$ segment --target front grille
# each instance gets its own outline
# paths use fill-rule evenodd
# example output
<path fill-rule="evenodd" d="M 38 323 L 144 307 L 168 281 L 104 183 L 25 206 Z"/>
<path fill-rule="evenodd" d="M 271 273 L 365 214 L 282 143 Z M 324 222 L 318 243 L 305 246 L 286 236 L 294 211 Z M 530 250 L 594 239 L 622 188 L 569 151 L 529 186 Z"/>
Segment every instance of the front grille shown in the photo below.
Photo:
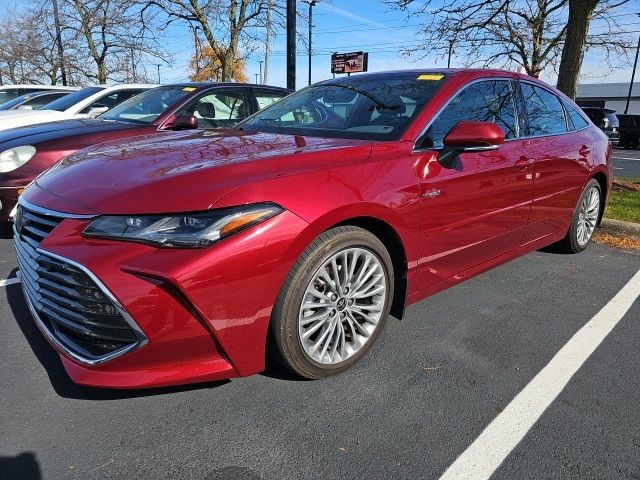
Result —
<path fill-rule="evenodd" d="M 19 205 L 14 226 L 14 237 L 24 292 L 36 317 L 50 338 L 74 358 L 86 363 L 95 364 L 123 353 L 139 344 L 141 335 L 132 327 L 132 323 L 125 317 L 126 313 L 83 267 L 71 261 L 38 249 L 40 243 L 65 217 L 43 214 Z"/>

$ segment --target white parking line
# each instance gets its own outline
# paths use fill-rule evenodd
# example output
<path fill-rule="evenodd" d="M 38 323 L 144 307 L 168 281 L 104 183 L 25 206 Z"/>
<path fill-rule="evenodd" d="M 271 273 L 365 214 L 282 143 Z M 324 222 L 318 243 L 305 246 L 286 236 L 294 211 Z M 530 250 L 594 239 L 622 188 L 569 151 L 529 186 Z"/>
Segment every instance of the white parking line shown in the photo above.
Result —
<path fill-rule="evenodd" d="M 13 277 L 15 278 L 3 279 L 5 280 L 0 280 L 0 287 L 2 287 L 14 284 L 20 282 L 20 280 L 21 279 Z"/>
<path fill-rule="evenodd" d="M 631 160 L 640 161 L 640 158 L 626 157 L 622 157 L 612 156 L 613 159 L 622 160 Z"/>
<path fill-rule="evenodd" d="M 488 479 L 517 445 L 569 382 L 572 377 L 624 316 L 640 294 L 640 270 L 620 291 L 617 295 L 571 338 L 553 358 L 489 425 L 485 429 L 480 435 L 456 460 L 439 479 L 443 480 L 479 479 Z"/>

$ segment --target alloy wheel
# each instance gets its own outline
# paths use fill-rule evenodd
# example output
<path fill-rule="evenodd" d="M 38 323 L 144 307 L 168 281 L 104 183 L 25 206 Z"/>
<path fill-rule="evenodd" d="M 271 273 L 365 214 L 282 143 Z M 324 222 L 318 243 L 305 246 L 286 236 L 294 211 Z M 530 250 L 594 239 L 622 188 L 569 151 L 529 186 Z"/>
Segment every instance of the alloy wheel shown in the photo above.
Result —
<path fill-rule="evenodd" d="M 334 365 L 344 361 L 358 352 L 367 342 L 377 327 L 382 316 L 388 292 L 386 275 L 382 262 L 372 251 L 361 247 L 352 247 L 337 252 L 323 262 L 313 275 L 304 293 L 298 316 L 298 332 L 300 341 L 308 357 L 319 364 Z"/>
<path fill-rule="evenodd" d="M 598 219 L 600 208 L 600 191 L 594 186 L 592 186 L 583 198 L 579 208 L 579 213 L 576 232 L 578 244 L 582 247 L 588 243 L 595 229 Z"/>

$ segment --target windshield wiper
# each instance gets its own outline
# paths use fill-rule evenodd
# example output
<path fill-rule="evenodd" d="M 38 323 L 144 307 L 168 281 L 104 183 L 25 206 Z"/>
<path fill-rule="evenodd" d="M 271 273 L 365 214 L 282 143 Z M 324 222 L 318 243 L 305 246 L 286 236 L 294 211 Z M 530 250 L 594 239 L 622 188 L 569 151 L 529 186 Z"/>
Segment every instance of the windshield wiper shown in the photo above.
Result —
<path fill-rule="evenodd" d="M 331 86 L 335 86 L 347 89 L 353 91 L 362 95 L 370 99 L 376 104 L 378 108 L 382 109 L 397 110 L 402 107 L 399 105 L 387 105 L 378 99 L 378 98 L 366 91 L 352 86 L 336 83 L 331 83 L 327 85 L 320 84 L 314 86 L 315 88 L 322 87 Z"/>

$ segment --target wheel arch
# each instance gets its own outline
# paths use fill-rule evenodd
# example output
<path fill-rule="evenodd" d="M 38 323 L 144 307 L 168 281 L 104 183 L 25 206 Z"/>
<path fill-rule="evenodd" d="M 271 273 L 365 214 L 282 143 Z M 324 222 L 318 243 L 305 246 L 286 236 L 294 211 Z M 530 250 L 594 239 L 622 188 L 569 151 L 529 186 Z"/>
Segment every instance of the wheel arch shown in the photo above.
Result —
<path fill-rule="evenodd" d="M 378 238 L 384 245 L 392 259 L 394 274 L 394 295 L 392 301 L 390 313 L 397 318 L 401 319 L 404 315 L 404 310 L 406 305 L 407 287 L 407 257 L 404 245 L 400 236 L 392 225 L 376 217 L 364 216 L 360 216 L 347 219 L 333 225 L 326 230 L 341 226 L 354 226 L 359 227 L 370 232 Z"/>
<path fill-rule="evenodd" d="M 606 200 L 608 197 L 609 189 L 607 176 L 601 171 L 597 171 L 591 178 L 596 180 L 600 187 L 603 201 L 601 202 L 599 216 L 598 221 L 598 225 L 601 222 L 606 204 Z"/>

